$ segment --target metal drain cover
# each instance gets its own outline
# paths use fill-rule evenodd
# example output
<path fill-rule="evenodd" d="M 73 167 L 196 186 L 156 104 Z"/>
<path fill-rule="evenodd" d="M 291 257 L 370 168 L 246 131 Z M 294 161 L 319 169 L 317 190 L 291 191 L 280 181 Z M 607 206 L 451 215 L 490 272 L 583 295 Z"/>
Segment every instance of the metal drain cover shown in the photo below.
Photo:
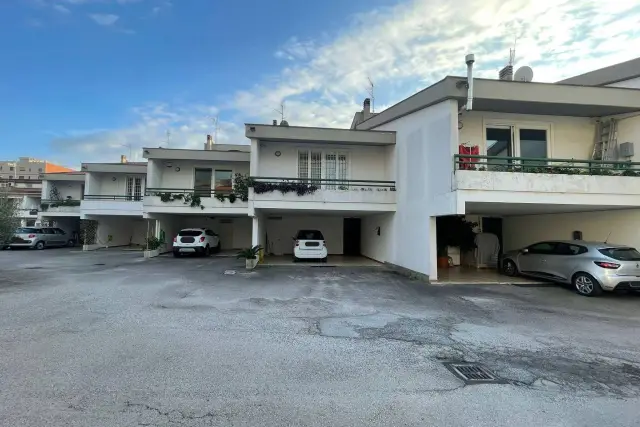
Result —
<path fill-rule="evenodd" d="M 443 364 L 455 375 L 467 384 L 505 383 L 506 382 L 493 373 L 487 368 L 480 364 L 472 363 L 468 363 L 448 362 Z"/>

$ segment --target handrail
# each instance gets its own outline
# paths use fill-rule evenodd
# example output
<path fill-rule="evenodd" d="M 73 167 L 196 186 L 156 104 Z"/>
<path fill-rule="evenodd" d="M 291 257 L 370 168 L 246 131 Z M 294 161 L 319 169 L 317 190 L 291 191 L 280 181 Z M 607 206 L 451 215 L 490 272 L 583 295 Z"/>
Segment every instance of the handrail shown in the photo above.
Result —
<path fill-rule="evenodd" d="M 83 200 L 114 200 L 135 201 L 142 201 L 143 197 L 142 195 L 85 195 Z"/>
<path fill-rule="evenodd" d="M 301 178 L 279 177 L 249 177 L 252 182 L 267 184 L 294 183 L 323 186 L 354 187 L 374 187 L 395 188 L 397 182 L 393 181 L 365 180 L 334 179 L 318 178 Z"/>
<path fill-rule="evenodd" d="M 490 156 L 466 154 L 454 154 L 454 170 L 480 170 L 537 173 L 575 174 L 602 175 L 640 176 L 640 162 L 579 159 L 565 159 L 495 156 Z"/>
<path fill-rule="evenodd" d="M 195 194 L 202 195 L 208 194 L 212 195 L 219 194 L 223 194 L 227 195 L 233 193 L 233 191 L 225 190 L 216 190 L 212 189 L 209 191 L 202 190 L 191 188 L 145 188 L 145 196 L 153 196 L 159 193 Z"/>

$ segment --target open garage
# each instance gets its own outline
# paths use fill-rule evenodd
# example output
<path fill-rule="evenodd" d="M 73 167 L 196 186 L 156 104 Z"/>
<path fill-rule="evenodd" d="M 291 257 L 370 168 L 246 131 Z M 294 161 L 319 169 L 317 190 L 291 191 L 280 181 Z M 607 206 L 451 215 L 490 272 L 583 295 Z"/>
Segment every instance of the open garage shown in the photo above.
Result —
<path fill-rule="evenodd" d="M 251 218 L 245 215 L 237 216 L 201 214 L 202 215 L 153 214 L 152 219 L 157 219 L 158 228 L 157 233 L 165 239 L 167 251 L 171 250 L 172 241 L 181 229 L 188 228 L 207 228 L 219 235 L 222 250 L 233 250 L 245 248 L 251 246 Z"/>
<path fill-rule="evenodd" d="M 264 210 L 256 214 L 261 224 L 258 241 L 265 249 L 266 259 L 264 263 L 274 265 L 291 263 L 295 237 L 300 230 L 317 230 L 321 232 L 325 241 L 330 262 L 334 264 L 361 265 L 375 265 L 386 260 L 388 230 L 384 227 L 391 222 L 392 213 L 377 214 L 357 212 L 324 214 L 316 212 L 311 214 L 307 212 L 275 211 Z"/>

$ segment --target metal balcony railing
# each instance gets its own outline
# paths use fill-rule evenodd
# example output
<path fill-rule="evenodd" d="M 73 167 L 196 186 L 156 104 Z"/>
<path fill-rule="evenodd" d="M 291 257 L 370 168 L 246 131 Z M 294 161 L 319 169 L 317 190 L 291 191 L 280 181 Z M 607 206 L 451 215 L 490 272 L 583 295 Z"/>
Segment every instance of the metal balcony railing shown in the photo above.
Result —
<path fill-rule="evenodd" d="M 587 160 L 577 159 L 563 159 L 516 157 L 490 156 L 463 154 L 455 154 L 454 159 L 454 170 L 468 170 L 502 172 L 539 173 L 556 174 L 579 175 L 634 176 L 640 176 L 640 162 Z"/>
<path fill-rule="evenodd" d="M 142 201 L 144 196 L 140 195 L 85 195 L 83 200 L 102 201 Z"/>
<path fill-rule="evenodd" d="M 396 191 L 396 181 L 366 180 L 319 179 L 295 178 L 271 177 L 250 177 L 250 186 L 253 187 L 255 192 L 259 194 L 264 192 L 289 190 L 290 191 L 296 191 L 300 187 L 307 187 L 313 191 L 320 190 L 361 190 L 366 191 L 374 189 L 381 191 Z"/>
<path fill-rule="evenodd" d="M 193 195 L 201 197 L 212 197 L 218 194 L 228 195 L 234 192 L 231 190 L 198 189 L 188 188 L 145 188 L 145 196 L 151 196 L 174 195 Z"/>

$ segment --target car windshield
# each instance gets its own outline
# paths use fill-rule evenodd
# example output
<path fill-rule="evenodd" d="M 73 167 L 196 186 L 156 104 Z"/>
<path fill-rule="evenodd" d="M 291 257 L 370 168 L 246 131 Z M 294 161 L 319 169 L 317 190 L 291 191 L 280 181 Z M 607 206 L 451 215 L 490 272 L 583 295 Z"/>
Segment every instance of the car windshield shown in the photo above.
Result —
<path fill-rule="evenodd" d="M 298 233 L 296 238 L 299 240 L 324 240 L 324 238 L 321 232 L 317 230 L 300 230 Z"/>
<path fill-rule="evenodd" d="M 33 228 L 19 228 L 16 230 L 16 234 L 22 234 L 39 233 L 40 231 L 39 229 Z"/>
<path fill-rule="evenodd" d="M 604 255 L 620 261 L 640 261 L 640 253 L 634 248 L 605 248 L 598 251 Z"/>
<path fill-rule="evenodd" d="M 192 237 L 199 236 L 202 234 L 202 230 L 183 230 L 179 232 L 179 236 L 187 236 Z"/>

